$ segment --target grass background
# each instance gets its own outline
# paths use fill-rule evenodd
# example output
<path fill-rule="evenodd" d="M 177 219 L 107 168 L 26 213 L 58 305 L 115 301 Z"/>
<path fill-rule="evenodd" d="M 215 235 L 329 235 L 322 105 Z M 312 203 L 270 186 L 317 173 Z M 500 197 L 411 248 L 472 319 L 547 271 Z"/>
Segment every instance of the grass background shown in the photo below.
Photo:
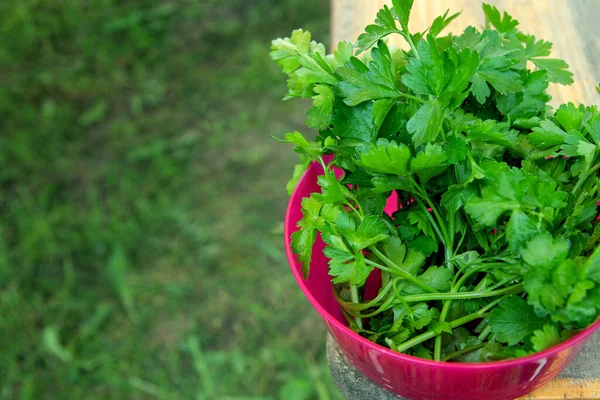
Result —
<path fill-rule="evenodd" d="M 304 126 L 303 103 L 280 101 L 285 91 L 284 77 L 268 56 L 270 40 L 301 26 L 311 30 L 316 39 L 328 44 L 328 1 L 317 0 L 22 0 L 0 2 L 0 285 L 0 399 L 340 399 L 328 374 L 324 353 L 324 329 L 297 287 L 288 269 L 282 245 L 282 220 L 287 199 L 284 187 L 297 156 L 270 138 Z"/>

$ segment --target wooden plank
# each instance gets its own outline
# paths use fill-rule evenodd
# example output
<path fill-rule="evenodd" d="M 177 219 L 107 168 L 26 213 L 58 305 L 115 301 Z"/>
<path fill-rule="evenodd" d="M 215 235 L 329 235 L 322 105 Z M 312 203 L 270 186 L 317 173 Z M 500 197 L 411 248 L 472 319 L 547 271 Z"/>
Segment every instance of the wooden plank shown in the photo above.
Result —
<path fill-rule="evenodd" d="M 575 83 L 569 86 L 551 85 L 550 91 L 553 97 L 553 105 L 569 102 L 588 104 L 598 104 L 600 99 L 594 88 L 600 80 L 600 66 L 597 61 L 600 57 L 600 23 L 597 18 L 600 11 L 600 0 L 487 0 L 487 2 L 507 11 L 520 22 L 522 30 L 554 44 L 552 56 L 566 60 L 575 76 Z M 484 16 L 478 1 L 470 0 L 416 0 L 413 7 L 410 26 L 413 32 L 422 31 L 427 28 L 434 18 L 444 13 L 447 8 L 452 12 L 462 11 L 462 15 L 454 21 L 447 30 L 451 32 L 462 32 L 464 28 L 470 25 L 479 27 L 484 25 Z M 355 41 L 366 25 L 373 23 L 377 11 L 385 4 L 391 5 L 391 0 L 332 0 L 332 42 L 336 43 L 341 40 Z M 389 42 L 402 48 L 406 47 L 401 38 L 395 37 Z"/>
<path fill-rule="evenodd" d="M 600 399 L 600 379 L 593 379 L 589 380 L 581 379 L 563 379 L 557 378 L 546 385 L 542 388 L 534 392 L 527 396 L 521 398 L 521 400 L 548 400 L 571 399 L 594 400 Z"/>

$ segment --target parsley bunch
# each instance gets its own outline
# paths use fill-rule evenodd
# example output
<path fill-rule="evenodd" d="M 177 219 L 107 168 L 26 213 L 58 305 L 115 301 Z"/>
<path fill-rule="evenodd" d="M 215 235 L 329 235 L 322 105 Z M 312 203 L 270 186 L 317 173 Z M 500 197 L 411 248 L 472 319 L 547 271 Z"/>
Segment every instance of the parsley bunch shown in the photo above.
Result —
<path fill-rule="evenodd" d="M 295 30 L 289 38 L 273 40 L 271 56 L 289 77 L 287 98 L 311 98 L 306 125 L 319 131 L 312 142 L 298 132 L 288 133 L 282 141 L 294 144 L 301 158 L 287 189 L 291 191 L 308 165 L 317 160 L 325 170 L 318 180 L 322 191 L 302 200 L 303 217 L 291 244 L 308 274 L 313 244 L 320 232 L 339 302 L 353 329 L 366 338 L 401 352 L 429 359 L 477 362 L 529 355 L 555 345 L 596 320 L 600 310 L 600 226 L 596 220 L 600 195 L 600 114 L 596 106 L 566 104 L 553 111 L 548 104 L 551 98 L 546 92 L 549 82 L 571 84 L 572 76 L 563 60 L 549 58 L 552 44 L 521 32 L 517 20 L 489 5 L 482 5 L 489 25 L 483 32 L 471 26 L 458 36 L 440 34 L 458 14 L 437 17 L 426 32 L 410 33 L 408 23 L 413 0 L 393 0 L 393 8 L 384 7 L 355 44 L 342 41 L 331 55 L 304 30 Z M 381 271 L 382 286 L 375 298 L 364 298 L 365 279 L 375 270 Z M 402 35 L 410 50 L 391 49 L 382 39 L 390 35 Z M 399 209 L 392 216 L 383 211 L 387 200 L 395 191 Z M 334 155 L 327 165 L 325 155 Z"/>

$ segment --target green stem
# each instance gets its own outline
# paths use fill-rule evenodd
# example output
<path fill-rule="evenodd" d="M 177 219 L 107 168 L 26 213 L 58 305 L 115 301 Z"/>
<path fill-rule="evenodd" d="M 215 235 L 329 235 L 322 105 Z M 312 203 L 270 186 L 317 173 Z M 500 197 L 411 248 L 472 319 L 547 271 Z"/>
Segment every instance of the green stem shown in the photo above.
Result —
<path fill-rule="evenodd" d="M 435 220 L 425 205 L 423 205 L 421 201 L 417 198 L 415 198 L 415 200 L 418 206 L 422 209 L 426 216 L 429 220 L 432 226 L 438 237 L 444 246 L 446 246 L 446 239 Z"/>
<path fill-rule="evenodd" d="M 439 293 L 421 294 L 404 296 L 404 300 L 407 302 L 423 302 L 439 300 L 454 300 L 478 298 L 482 298 L 499 296 L 507 294 L 512 294 L 521 293 L 523 290 L 523 284 L 519 283 L 500 290 L 490 291 L 447 293 Z"/>
<path fill-rule="evenodd" d="M 406 93 L 400 92 L 398 92 L 401 97 L 404 97 L 418 102 L 424 104 L 426 103 L 426 101 L 420 98 Z"/>
<path fill-rule="evenodd" d="M 459 251 L 460 247 L 461 247 L 466 236 L 466 232 L 467 226 L 466 223 L 463 227 L 459 241 L 456 247 L 454 247 L 454 255 L 456 255 Z"/>
<path fill-rule="evenodd" d="M 442 230 L 445 234 L 447 239 L 449 239 L 447 230 L 443 220 L 437 208 L 433 203 L 427 194 L 425 190 L 419 187 L 421 186 L 416 186 L 417 190 L 421 192 L 420 194 L 421 196 L 432 210 L 438 221 Z"/>
<path fill-rule="evenodd" d="M 377 297 L 365 303 L 359 303 L 347 302 L 342 299 L 336 291 L 335 294 L 338 301 L 342 307 L 348 310 L 355 311 L 361 311 L 375 306 L 385 298 L 389 291 L 392 287 L 392 281 L 390 281 L 380 292 Z"/>
<path fill-rule="evenodd" d="M 412 39 L 411 35 L 407 32 L 401 32 L 402 35 L 405 39 L 411 48 L 412 52 L 413 51 L 415 58 L 420 59 L 417 49 Z"/>
<path fill-rule="evenodd" d="M 460 350 L 454 352 L 449 354 L 440 360 L 441 361 L 447 361 L 451 359 L 461 355 L 481 348 L 485 346 L 485 342 L 480 344 L 476 345 Z"/>
<path fill-rule="evenodd" d="M 432 330 L 430 330 L 403 343 L 397 347 L 397 351 L 403 352 L 414 346 L 423 342 L 430 339 L 440 334 Z M 490 315 L 480 312 L 474 313 L 453 321 L 449 323 L 451 329 L 453 329 L 460 326 L 475 320 L 489 316 Z"/>
<path fill-rule="evenodd" d="M 476 312 L 463 317 L 453 321 L 449 323 L 451 329 L 455 328 L 480 318 L 485 318 L 491 315 L 485 313 L 496 305 L 505 297 L 501 298 L 491 302 L 480 310 Z M 419 344 L 436 336 L 440 335 L 434 331 L 430 330 L 403 343 L 397 347 L 397 351 L 403 352 L 418 344 Z"/>
<path fill-rule="evenodd" d="M 348 202 L 343 203 L 358 216 L 361 221 L 362 221 L 363 217 L 362 213 L 353 206 Z"/>
<path fill-rule="evenodd" d="M 366 264 L 371 265 L 379 269 L 384 272 L 391 274 L 392 274 L 396 271 L 394 269 L 388 268 L 378 263 L 368 259 L 365 259 Z"/>
<path fill-rule="evenodd" d="M 589 170 L 588 175 L 591 175 L 600 169 L 600 162 L 596 164 L 590 169 L 590 172 Z"/>
<path fill-rule="evenodd" d="M 407 310 L 407 312 L 410 318 L 412 326 L 414 323 L 415 322 L 413 313 L 412 309 L 408 303 L 406 302 L 396 286 L 396 283 L 400 282 L 399 281 L 399 279 L 395 279 L 393 285 L 393 290 L 396 295 L 396 297 L 400 300 Z"/>
<path fill-rule="evenodd" d="M 351 299 L 353 303 L 358 304 L 359 302 L 358 290 L 355 284 L 350 286 L 351 292 Z M 355 317 L 355 321 L 357 326 L 359 329 L 363 329 L 363 326 L 362 321 L 359 317 Z"/>
<path fill-rule="evenodd" d="M 445 241 L 449 243 L 449 239 L 444 221 L 441 216 L 441 215 L 425 191 L 418 185 L 416 183 L 413 178 L 413 183 L 417 190 L 416 194 L 425 201 L 436 217 L 438 221 L 439 225 L 441 229 L 444 234 Z"/>
<path fill-rule="evenodd" d="M 449 242 L 449 248 L 448 245 L 445 249 L 445 258 L 447 266 L 454 274 L 454 268 L 453 264 L 450 260 L 452 257 L 453 249 L 453 238 L 448 238 Z M 435 340 L 434 347 L 434 360 L 440 361 L 441 357 L 442 345 L 442 335 L 438 335 Z M 445 322 L 451 306 L 452 304 L 452 300 L 447 300 L 443 302 L 442 312 L 441 310 L 439 321 L 441 323 Z M 454 216 L 451 212 L 451 219 L 450 230 L 454 235 L 454 226 L 453 222 Z M 451 287 L 451 292 L 455 292 L 455 288 Z"/>
<path fill-rule="evenodd" d="M 378 309 L 374 311 L 367 314 L 361 314 L 359 311 L 355 311 L 346 309 L 345 311 L 351 315 L 358 318 L 362 318 L 364 319 L 373 317 L 387 310 L 395 304 L 396 299 L 393 297 L 389 297 Z"/>
<path fill-rule="evenodd" d="M 466 292 L 454 293 L 447 293 L 427 294 L 403 296 L 400 300 L 390 296 L 377 310 L 367 314 L 362 314 L 358 311 L 347 309 L 344 311 L 357 318 L 370 318 L 387 310 L 395 304 L 395 302 L 399 300 L 402 305 L 415 302 L 424 302 L 436 300 L 449 300 L 466 299 L 492 297 L 500 296 L 504 295 L 521 293 L 523 291 L 522 284 L 517 284 L 507 288 L 495 291 Z M 487 305 L 498 302 L 496 300 Z"/>
<path fill-rule="evenodd" d="M 382 286 L 384 287 L 388 285 L 391 281 L 389 272 L 385 271 L 382 271 L 381 274 L 382 282 Z"/>
<path fill-rule="evenodd" d="M 461 287 L 463 286 L 467 279 L 469 279 L 472 275 L 504 264 L 500 263 L 492 263 L 488 264 L 482 264 L 471 269 L 465 272 L 461 278 L 456 282 L 452 284 L 453 291 L 457 291 Z M 455 277 L 455 281 L 458 276 L 458 273 Z"/>
<path fill-rule="evenodd" d="M 417 198 L 416 201 L 423 210 L 430 220 L 443 245 L 445 248 L 445 259 L 447 266 L 450 271 L 454 270 L 451 260 L 453 251 L 453 244 L 440 213 L 427 194 L 425 190 L 421 189 L 414 181 L 413 183 L 417 189 L 417 196 L 424 200 L 431 209 L 437 220 L 437 225 L 435 222 L 429 211 Z M 434 348 L 434 359 L 439 361 L 441 354 L 442 338 L 441 335 L 436 338 Z M 445 322 L 450 306 L 451 302 L 445 302 L 440 317 L 440 322 Z"/>
<path fill-rule="evenodd" d="M 440 361 L 441 359 L 442 337 L 442 334 L 436 336 L 434 344 L 434 360 L 436 361 Z M 442 312 L 440 315 L 440 323 L 445 322 L 445 317 L 446 319 L 447 315 L 451 302 L 452 301 L 445 301 L 443 307 Z"/>
<path fill-rule="evenodd" d="M 320 163 L 323 168 L 324 171 L 327 171 L 328 167 L 325 163 L 322 157 L 320 156 L 319 155 L 318 159 Z"/>
<path fill-rule="evenodd" d="M 488 337 L 491 332 L 491 327 L 488 325 L 487 325 L 478 337 L 478 340 L 483 341 Z"/>
<path fill-rule="evenodd" d="M 507 278 L 500 282 L 488 289 L 492 291 L 497 289 L 505 284 L 518 278 L 518 275 L 515 275 L 508 278 Z"/>
<path fill-rule="evenodd" d="M 389 272 L 404 279 L 419 287 L 429 293 L 438 293 L 437 290 L 429 286 L 412 275 L 405 271 L 388 258 L 379 250 L 374 246 L 369 249 L 388 266 L 394 270 Z"/>

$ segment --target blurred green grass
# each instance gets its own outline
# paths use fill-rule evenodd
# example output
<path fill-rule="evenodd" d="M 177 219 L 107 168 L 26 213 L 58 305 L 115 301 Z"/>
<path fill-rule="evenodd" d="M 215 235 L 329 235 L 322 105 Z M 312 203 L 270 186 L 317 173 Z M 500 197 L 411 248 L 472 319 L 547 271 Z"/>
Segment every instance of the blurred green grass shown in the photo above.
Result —
<path fill-rule="evenodd" d="M 0 2 L 0 260 L 0 399 L 339 399 L 329 376 L 324 355 L 324 329 L 293 281 L 282 248 L 282 219 L 287 199 L 284 187 L 297 157 L 270 138 L 304 126 L 303 104 L 280 102 L 285 90 L 284 78 L 268 57 L 270 40 L 303 26 L 327 44 L 329 3 L 321 0 L 25 0 Z"/>

